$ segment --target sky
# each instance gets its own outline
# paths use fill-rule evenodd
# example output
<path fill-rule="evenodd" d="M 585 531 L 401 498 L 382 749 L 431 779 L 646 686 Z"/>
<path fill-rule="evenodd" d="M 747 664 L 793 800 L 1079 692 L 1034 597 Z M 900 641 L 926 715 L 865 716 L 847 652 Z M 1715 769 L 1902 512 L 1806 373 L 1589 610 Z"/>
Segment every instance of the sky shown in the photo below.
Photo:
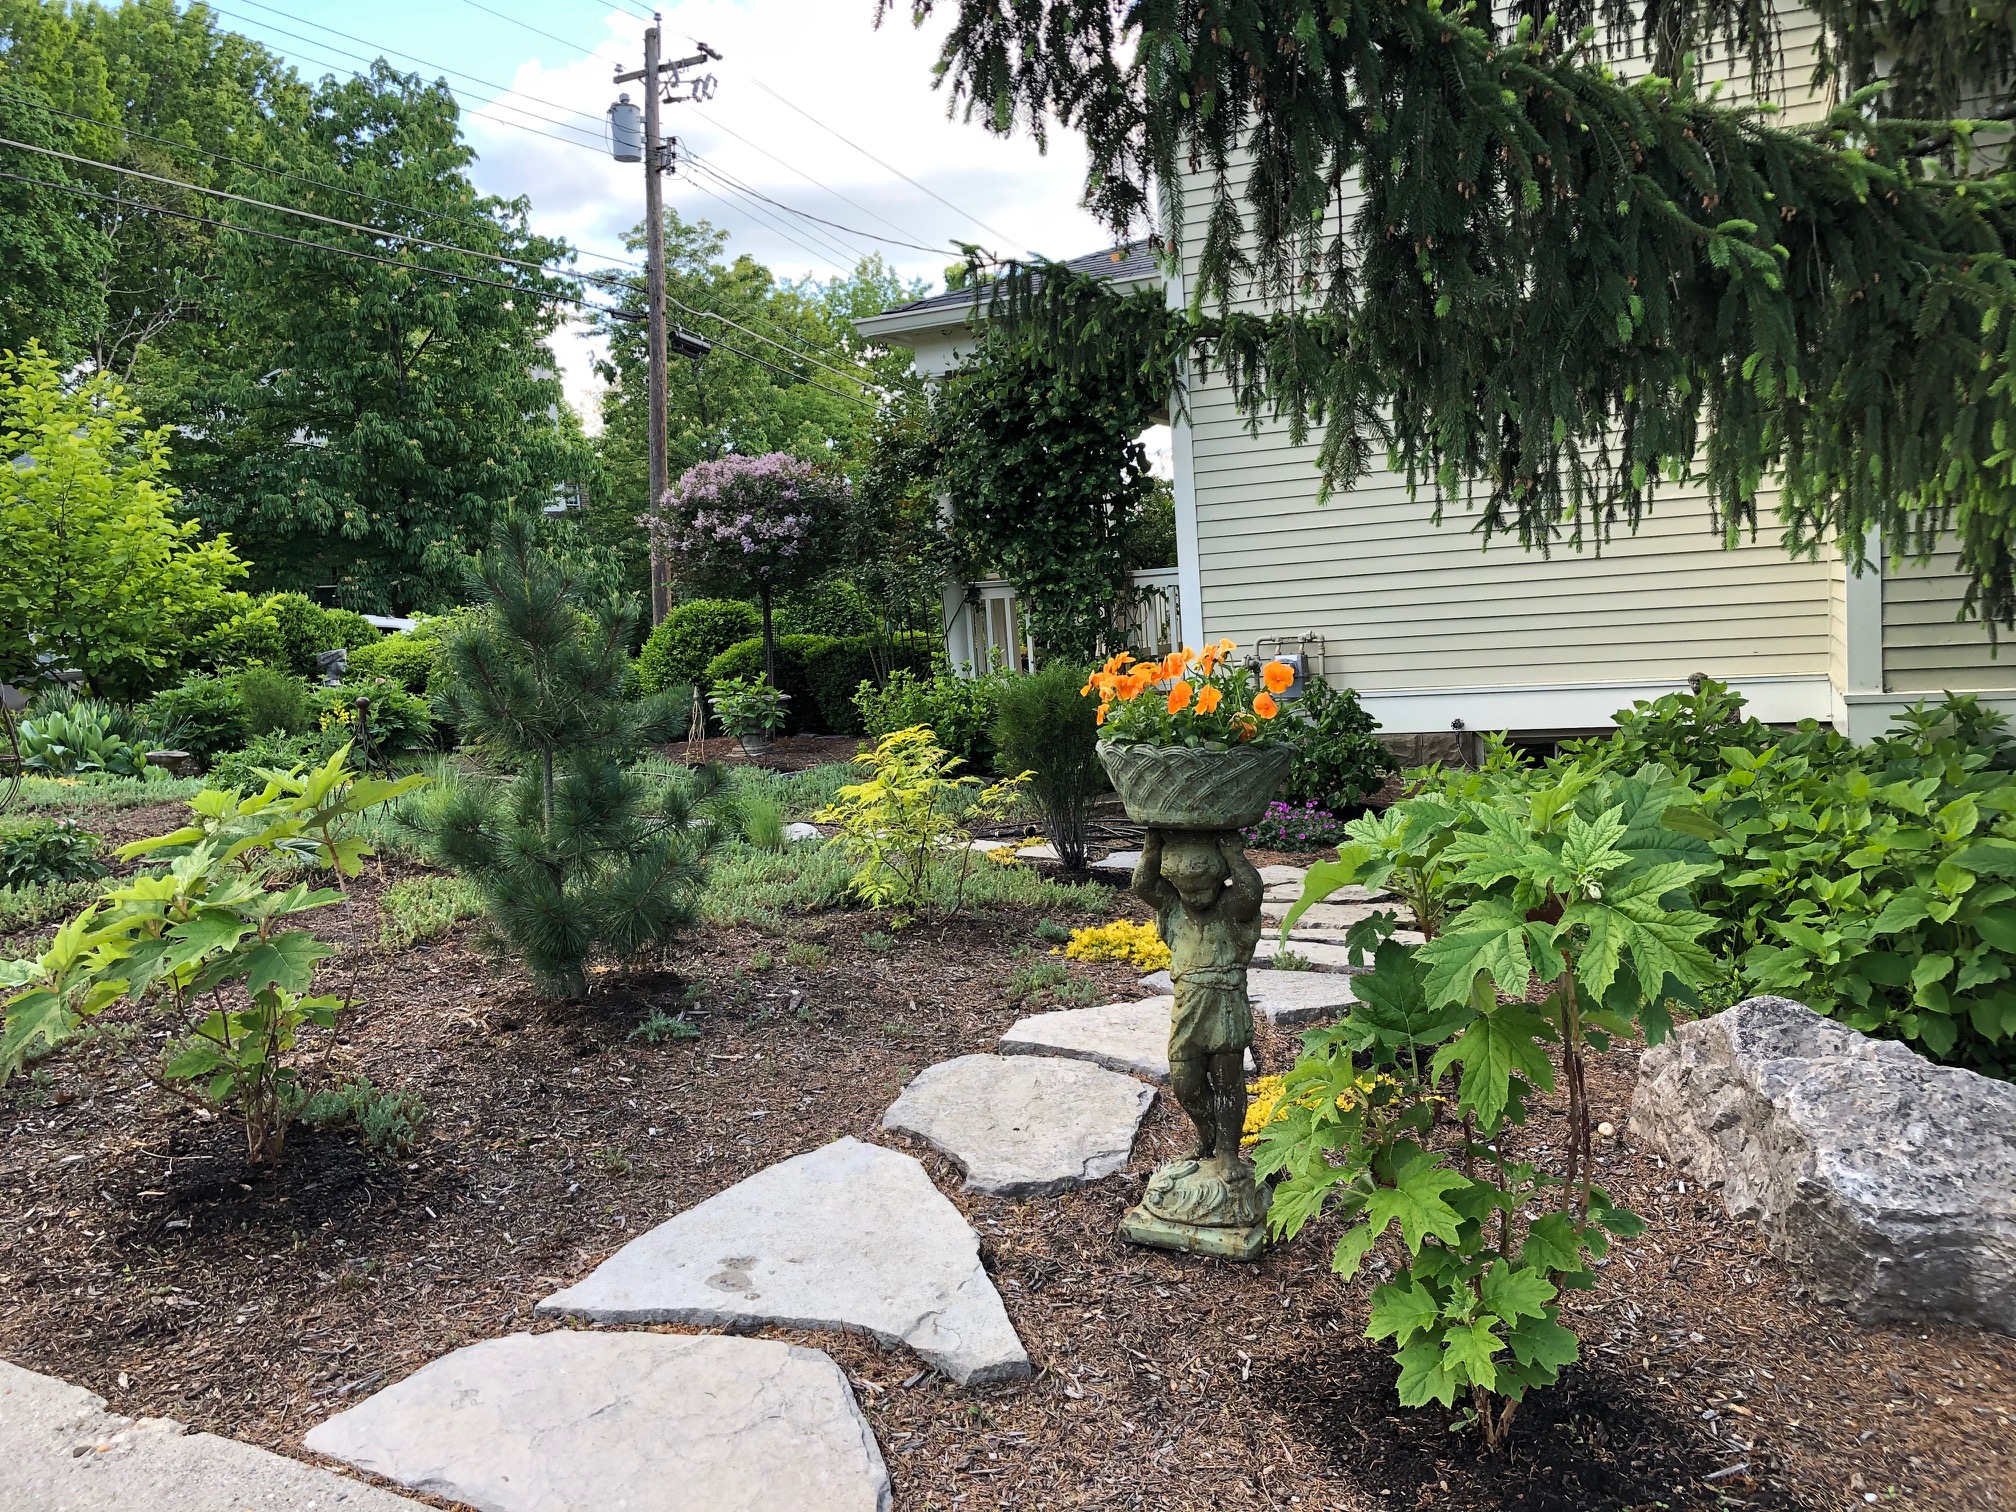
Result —
<path fill-rule="evenodd" d="M 665 127 L 697 159 L 666 182 L 668 202 L 688 219 L 704 218 L 731 232 L 730 253 L 748 252 L 783 277 L 834 278 L 868 251 L 880 251 L 903 275 L 939 281 L 958 256 L 953 241 L 972 241 L 1003 255 L 1075 256 L 1107 245 L 1111 239 L 1081 206 L 1085 157 L 1071 133 L 1053 133 L 1047 156 L 1026 136 L 1005 140 L 948 115 L 930 70 L 947 21 L 914 30 L 904 2 L 878 31 L 873 0 L 684 0 L 663 9 L 667 59 L 690 56 L 699 38 L 723 56 L 692 73 L 715 76 L 713 99 L 668 107 Z M 641 102 L 640 85 L 613 85 L 614 69 L 640 66 L 647 0 L 212 0 L 221 24 L 260 41 L 310 77 L 357 70 L 381 54 L 400 68 L 447 81 L 461 96 L 481 191 L 531 200 L 533 228 L 583 249 L 582 268 L 607 265 L 596 253 L 623 256 L 621 236 L 642 219 L 643 167 L 609 158 L 603 116 L 621 88 Z M 591 426 L 597 423 L 591 340 L 571 326 L 557 343 L 569 398 Z M 713 170 L 792 210 L 764 203 L 714 177 Z M 813 225 L 790 211 L 808 212 L 847 229 Z"/>

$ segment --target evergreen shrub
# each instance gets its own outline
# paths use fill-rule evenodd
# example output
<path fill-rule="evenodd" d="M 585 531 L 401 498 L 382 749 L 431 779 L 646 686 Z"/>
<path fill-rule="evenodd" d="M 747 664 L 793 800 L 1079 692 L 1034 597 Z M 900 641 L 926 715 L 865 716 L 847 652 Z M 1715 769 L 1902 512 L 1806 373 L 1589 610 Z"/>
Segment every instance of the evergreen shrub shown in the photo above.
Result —
<path fill-rule="evenodd" d="M 873 634 L 880 627 L 880 616 L 870 598 L 853 584 L 841 579 L 831 579 L 808 588 L 779 594 L 773 614 L 775 628 L 779 634 L 818 634 L 843 639 Z"/>
<path fill-rule="evenodd" d="M 667 777 L 658 766 L 624 763 L 626 752 L 682 734 L 688 708 L 675 692 L 632 702 L 621 697 L 638 605 L 601 603 L 591 621 L 585 611 L 585 587 L 567 564 L 538 548 L 533 526 L 523 520 L 506 523 L 474 566 L 472 584 L 485 600 L 483 614 L 448 640 L 445 702 L 459 729 L 517 777 L 511 784 L 459 783 L 442 787 L 409 817 L 438 860 L 476 884 L 495 935 L 525 962 L 540 992 L 575 999 L 587 992 L 589 962 L 598 957 L 629 965 L 661 951 L 697 920 L 706 859 L 718 833 L 697 811 L 719 775 Z"/>
<path fill-rule="evenodd" d="M 382 677 L 396 683 L 409 693 L 426 694 L 441 642 L 422 638 L 415 634 L 393 634 L 350 652 L 345 675 L 348 680 Z"/>
<path fill-rule="evenodd" d="M 1044 830 L 1063 867 L 1075 871 L 1085 869 L 1085 818 L 1091 798 L 1108 786 L 1096 752 L 1098 701 L 1083 695 L 1086 670 L 1060 661 L 1030 674 L 1002 678 L 996 693 L 992 737 L 998 752 L 997 768 L 1006 773 L 1033 773 L 1030 789 L 1042 807 Z"/>
<path fill-rule="evenodd" d="M 761 616 L 755 606 L 736 599 L 696 599 L 673 607 L 662 622 L 653 629 L 637 662 L 638 691 L 649 697 L 680 685 L 702 682 L 710 661 L 743 640 L 761 635 Z"/>
<path fill-rule="evenodd" d="M 1380 724 L 1362 706 L 1354 689 L 1333 687 L 1318 674 L 1306 677 L 1303 696 L 1289 706 L 1293 732 L 1294 759 L 1286 785 L 1287 796 L 1302 806 L 1314 805 L 1333 810 L 1348 807 L 1379 788 L 1398 765 L 1374 733 Z"/>
<path fill-rule="evenodd" d="M 370 745 L 374 760 L 431 747 L 435 739 L 435 713 L 428 700 L 407 692 L 387 677 L 350 681 L 313 690 L 311 702 L 315 730 L 325 733 L 342 733 L 346 739 L 356 735 L 357 698 L 368 698 Z"/>
<path fill-rule="evenodd" d="M 245 707 L 249 730 L 254 737 L 275 734 L 300 734 L 309 727 L 309 688 L 304 680 L 272 667 L 249 667 L 237 673 L 230 679 Z"/>

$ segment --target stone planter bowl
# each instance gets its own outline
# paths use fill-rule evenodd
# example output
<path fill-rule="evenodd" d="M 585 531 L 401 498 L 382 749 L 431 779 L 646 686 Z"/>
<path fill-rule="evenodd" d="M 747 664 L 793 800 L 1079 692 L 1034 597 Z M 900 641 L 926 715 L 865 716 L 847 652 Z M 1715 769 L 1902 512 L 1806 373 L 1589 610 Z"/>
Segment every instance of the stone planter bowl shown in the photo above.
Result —
<path fill-rule="evenodd" d="M 1217 830 L 1245 828 L 1262 818 L 1293 763 L 1291 746 L 1238 747 L 1222 751 L 1142 745 L 1116 745 L 1102 742 L 1096 749 L 1131 819 L 1139 823 L 1166 829 Z"/>

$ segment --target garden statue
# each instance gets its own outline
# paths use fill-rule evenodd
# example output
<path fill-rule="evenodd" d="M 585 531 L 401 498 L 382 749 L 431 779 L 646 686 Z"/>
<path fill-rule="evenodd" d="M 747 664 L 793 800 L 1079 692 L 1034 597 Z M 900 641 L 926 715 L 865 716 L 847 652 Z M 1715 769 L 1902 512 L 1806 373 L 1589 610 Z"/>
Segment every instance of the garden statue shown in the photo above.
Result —
<path fill-rule="evenodd" d="M 1170 949 L 1173 995 L 1169 1057 L 1172 1089 L 1199 1132 L 1196 1153 L 1156 1170 L 1141 1201 L 1121 1222 L 1122 1237 L 1143 1244 L 1239 1259 L 1253 1259 L 1265 1245 L 1268 1200 L 1240 1149 L 1247 1107 L 1245 1061 L 1254 1034 L 1246 971 L 1261 933 L 1262 881 L 1244 853 L 1240 830 L 1263 815 L 1292 762 L 1276 699 L 1294 680 L 1294 669 L 1278 660 L 1251 669 L 1232 663 L 1233 643 L 1223 640 L 1200 654 L 1186 648 L 1146 664 L 1119 654 L 1088 679 L 1084 693 L 1099 693 L 1099 754 L 1131 817 L 1148 828 L 1131 889 L 1156 910 L 1159 934 Z"/>
<path fill-rule="evenodd" d="M 1193 1157 L 1166 1164 L 1153 1173 L 1143 1200 L 1122 1222 L 1122 1236 L 1143 1244 L 1251 1259 L 1263 1245 L 1266 1201 L 1240 1148 L 1247 1105 L 1245 1059 L 1254 1034 L 1246 973 L 1261 932 L 1262 883 L 1236 832 L 1150 829 L 1131 889 L 1156 909 L 1159 931 L 1170 948 L 1174 998 L 1169 1046 L 1170 1078 L 1176 1098 L 1197 1129 L 1198 1143 Z"/>

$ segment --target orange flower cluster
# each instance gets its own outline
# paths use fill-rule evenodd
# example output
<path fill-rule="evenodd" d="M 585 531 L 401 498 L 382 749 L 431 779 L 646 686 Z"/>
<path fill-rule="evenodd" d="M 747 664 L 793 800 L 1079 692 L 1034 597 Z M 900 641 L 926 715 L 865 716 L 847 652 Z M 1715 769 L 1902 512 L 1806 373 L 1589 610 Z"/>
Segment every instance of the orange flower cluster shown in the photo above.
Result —
<path fill-rule="evenodd" d="M 1116 704 L 1132 703 L 1153 689 L 1166 685 L 1165 708 L 1171 717 L 1193 709 L 1196 716 L 1209 716 L 1218 711 L 1229 690 L 1212 679 L 1226 668 L 1237 644 L 1225 638 L 1200 653 L 1186 646 L 1157 660 L 1137 661 L 1130 653 L 1119 653 L 1090 675 L 1080 695 L 1098 694 L 1100 700 L 1097 721 L 1102 727 Z M 1284 692 L 1294 681 L 1294 670 L 1284 662 L 1270 661 L 1261 670 L 1264 689 L 1253 698 L 1250 711 L 1231 710 L 1229 722 L 1237 740 L 1253 740 L 1258 728 L 1256 720 L 1272 720 L 1280 711 L 1273 694 Z M 1237 674 L 1235 696 L 1244 688 L 1244 674 Z"/>

